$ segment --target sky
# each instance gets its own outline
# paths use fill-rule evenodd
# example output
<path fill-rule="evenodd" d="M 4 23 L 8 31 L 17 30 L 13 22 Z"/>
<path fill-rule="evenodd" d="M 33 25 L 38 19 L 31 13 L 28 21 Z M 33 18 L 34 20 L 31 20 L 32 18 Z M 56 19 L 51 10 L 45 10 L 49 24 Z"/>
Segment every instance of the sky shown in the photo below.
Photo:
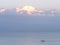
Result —
<path fill-rule="evenodd" d="M 48 9 L 52 9 L 50 8 L 55 9 L 60 9 L 60 5 L 58 4 L 60 4 L 60 0 L 0 0 L 0 8 L 14 8 L 23 6 L 28 5 L 29 5 L 33 6 L 37 8 Z"/>

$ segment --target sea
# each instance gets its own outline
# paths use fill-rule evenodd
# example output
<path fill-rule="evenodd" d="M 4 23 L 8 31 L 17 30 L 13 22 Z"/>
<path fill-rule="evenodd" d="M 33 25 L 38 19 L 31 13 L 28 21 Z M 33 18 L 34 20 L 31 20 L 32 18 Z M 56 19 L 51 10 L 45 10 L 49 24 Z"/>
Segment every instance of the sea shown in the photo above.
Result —
<path fill-rule="evenodd" d="M 47 16 L 43 17 L 35 16 L 19 16 L 11 15 L 5 16 L 7 15 L 1 16 L 0 14 L 0 45 L 60 45 L 60 17 L 58 16 L 53 16 L 51 17 Z"/>
<path fill-rule="evenodd" d="M 0 45 L 60 45 L 60 33 L 56 32 L 1 32 L 0 35 Z M 43 40 L 45 41 L 42 41 Z"/>

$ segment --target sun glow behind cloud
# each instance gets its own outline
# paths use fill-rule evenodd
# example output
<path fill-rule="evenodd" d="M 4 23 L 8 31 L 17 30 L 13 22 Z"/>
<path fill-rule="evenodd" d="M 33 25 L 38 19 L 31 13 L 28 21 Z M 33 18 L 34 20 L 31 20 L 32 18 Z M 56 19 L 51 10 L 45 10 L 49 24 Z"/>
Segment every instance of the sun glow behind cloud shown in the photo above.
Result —
<path fill-rule="evenodd" d="M 16 12 L 19 12 L 23 10 L 27 12 L 27 14 L 32 14 L 32 12 L 36 11 L 36 8 L 32 6 L 24 6 L 21 8 L 16 8 Z"/>
<path fill-rule="evenodd" d="M 31 6 L 25 6 L 21 9 L 23 10 L 30 11 L 34 11 L 35 9 L 35 7 Z"/>
<path fill-rule="evenodd" d="M 34 14 L 35 13 L 35 15 L 38 15 L 38 16 L 45 16 L 45 13 L 46 11 L 49 11 L 44 9 L 39 9 L 33 6 L 30 6 L 28 5 L 28 6 L 22 6 L 22 7 L 16 8 L 16 11 L 17 13 L 23 14 L 25 10 L 26 14 L 32 15 L 31 14 Z M 49 13 L 49 15 L 54 16 L 55 11 L 53 10 Z M 37 14 L 36 14 L 37 13 Z"/>

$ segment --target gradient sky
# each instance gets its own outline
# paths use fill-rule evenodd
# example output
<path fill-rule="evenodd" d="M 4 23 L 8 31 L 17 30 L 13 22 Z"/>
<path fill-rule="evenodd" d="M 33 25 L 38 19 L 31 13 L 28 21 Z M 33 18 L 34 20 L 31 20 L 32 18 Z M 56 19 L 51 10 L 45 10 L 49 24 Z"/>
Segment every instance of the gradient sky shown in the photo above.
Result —
<path fill-rule="evenodd" d="M 34 6 L 38 8 L 43 8 L 50 9 L 51 8 L 56 9 L 60 9 L 60 5 L 58 4 L 60 4 L 60 0 L 0 0 L 0 8 L 13 8 L 22 6 L 26 5 L 30 5 Z"/>

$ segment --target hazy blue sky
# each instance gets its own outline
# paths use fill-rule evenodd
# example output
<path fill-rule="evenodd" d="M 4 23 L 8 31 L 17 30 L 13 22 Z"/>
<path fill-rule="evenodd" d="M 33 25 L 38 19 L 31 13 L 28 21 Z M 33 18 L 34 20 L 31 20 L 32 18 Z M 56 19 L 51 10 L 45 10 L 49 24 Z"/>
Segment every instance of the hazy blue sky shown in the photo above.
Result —
<path fill-rule="evenodd" d="M 60 9 L 60 5 L 58 4 L 60 4 L 60 0 L 0 0 L 0 9 L 1 7 L 6 8 L 13 8 L 25 5 L 32 5 L 39 8 L 49 8 Z"/>

